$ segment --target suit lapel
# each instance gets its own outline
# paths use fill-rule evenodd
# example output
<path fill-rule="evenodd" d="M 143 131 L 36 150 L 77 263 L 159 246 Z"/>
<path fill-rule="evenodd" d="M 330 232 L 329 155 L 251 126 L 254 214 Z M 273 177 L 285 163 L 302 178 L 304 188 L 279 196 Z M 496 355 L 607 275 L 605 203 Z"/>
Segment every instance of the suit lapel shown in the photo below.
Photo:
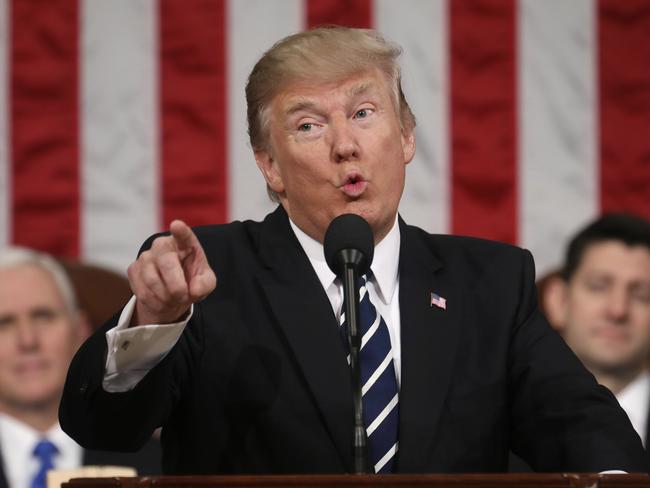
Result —
<path fill-rule="evenodd" d="M 267 269 L 259 275 L 259 280 L 272 308 L 274 314 L 292 349 L 296 359 L 305 377 L 307 386 L 313 395 L 333 441 L 341 454 L 342 460 L 348 471 L 352 471 L 352 394 L 349 370 L 331 305 L 312 266 L 290 227 L 287 215 L 280 207 L 264 221 L 260 242 L 260 253 Z"/>
<path fill-rule="evenodd" d="M 400 427 L 397 469 L 402 472 L 421 472 L 427 469 L 426 458 L 434 443 L 438 424 L 448 389 L 459 338 L 462 305 L 461 294 L 444 272 L 442 265 L 425 243 L 425 239 L 418 234 L 419 230 L 409 228 L 400 220 L 401 241 L 400 254 L 400 282 L 401 348 Z M 446 299 L 446 309 L 431 304 L 431 292 Z"/>

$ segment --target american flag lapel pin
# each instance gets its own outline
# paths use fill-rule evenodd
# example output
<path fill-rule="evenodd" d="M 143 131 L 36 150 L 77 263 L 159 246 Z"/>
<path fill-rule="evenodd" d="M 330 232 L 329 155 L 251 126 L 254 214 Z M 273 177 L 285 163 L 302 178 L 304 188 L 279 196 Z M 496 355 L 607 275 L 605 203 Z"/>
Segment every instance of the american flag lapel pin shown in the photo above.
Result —
<path fill-rule="evenodd" d="M 435 306 L 441 309 L 446 310 L 446 299 L 433 292 L 431 292 L 431 307 Z"/>

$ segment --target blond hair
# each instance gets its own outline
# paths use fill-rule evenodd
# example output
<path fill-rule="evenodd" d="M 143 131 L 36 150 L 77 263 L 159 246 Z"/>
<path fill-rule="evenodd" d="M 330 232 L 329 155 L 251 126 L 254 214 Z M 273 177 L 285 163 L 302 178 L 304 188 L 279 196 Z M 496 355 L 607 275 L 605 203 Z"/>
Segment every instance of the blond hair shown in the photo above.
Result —
<path fill-rule="evenodd" d="M 400 47 L 385 40 L 381 34 L 374 30 L 331 26 L 317 28 L 289 36 L 277 42 L 258 61 L 251 72 L 246 87 L 248 130 L 250 140 L 253 150 L 268 150 L 268 141 L 269 107 L 274 96 L 291 83 L 303 82 L 324 83 L 340 80 L 349 76 L 373 69 L 378 69 L 385 74 L 392 87 L 393 100 L 403 131 L 410 132 L 415 128 L 415 118 L 406 100 L 401 85 L 401 71 L 397 60 L 402 51 Z M 279 201 L 277 194 L 267 187 L 270 198 L 274 201 Z"/>

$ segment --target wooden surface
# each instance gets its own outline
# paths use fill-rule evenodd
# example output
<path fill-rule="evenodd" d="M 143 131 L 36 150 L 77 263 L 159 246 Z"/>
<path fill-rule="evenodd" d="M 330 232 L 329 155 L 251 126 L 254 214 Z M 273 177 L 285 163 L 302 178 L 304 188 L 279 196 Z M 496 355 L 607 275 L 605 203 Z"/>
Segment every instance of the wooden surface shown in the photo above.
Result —
<path fill-rule="evenodd" d="M 286 476 L 177 476 L 130 478 L 92 478 L 75 479 L 63 484 L 63 488 L 149 488 L 160 487 L 171 488 L 238 487 L 286 487 L 299 488 L 356 487 L 367 488 L 376 486 L 401 488 L 420 487 L 487 488 L 519 487 L 532 488 L 583 488 L 650 487 L 650 476 L 639 474 L 622 475 L 598 474 L 465 474 L 463 475 L 330 475 Z"/>

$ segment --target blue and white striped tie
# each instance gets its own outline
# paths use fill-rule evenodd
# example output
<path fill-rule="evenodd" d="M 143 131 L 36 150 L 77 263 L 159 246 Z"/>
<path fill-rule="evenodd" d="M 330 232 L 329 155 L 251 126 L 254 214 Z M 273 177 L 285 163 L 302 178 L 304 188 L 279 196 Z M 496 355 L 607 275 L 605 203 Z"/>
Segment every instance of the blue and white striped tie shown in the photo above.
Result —
<path fill-rule="evenodd" d="M 363 406 L 363 419 L 368 439 L 369 457 L 376 473 L 389 473 L 393 472 L 398 445 L 398 389 L 393 360 L 393 356 L 389 333 L 386 323 L 370 300 L 366 286 L 367 279 L 365 275 L 359 281 L 359 319 L 362 338 L 360 357 L 360 365 Z M 347 332 L 348 325 L 345 320 L 345 314 L 341 314 L 340 329 L 344 344 L 348 345 Z"/>

